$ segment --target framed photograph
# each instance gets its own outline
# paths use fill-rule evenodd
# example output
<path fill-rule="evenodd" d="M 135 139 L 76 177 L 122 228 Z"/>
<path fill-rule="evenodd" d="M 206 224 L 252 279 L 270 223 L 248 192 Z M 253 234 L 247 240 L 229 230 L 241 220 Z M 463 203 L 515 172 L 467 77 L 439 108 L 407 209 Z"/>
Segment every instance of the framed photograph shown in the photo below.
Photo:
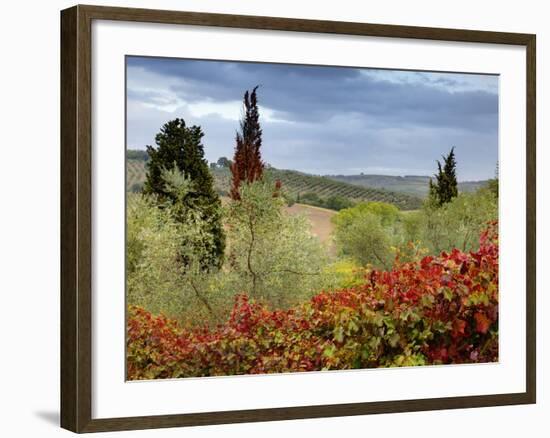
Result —
<path fill-rule="evenodd" d="M 61 12 L 61 426 L 77 433 L 536 403 L 535 303 L 535 35 L 511 33 L 75 5 Z"/>

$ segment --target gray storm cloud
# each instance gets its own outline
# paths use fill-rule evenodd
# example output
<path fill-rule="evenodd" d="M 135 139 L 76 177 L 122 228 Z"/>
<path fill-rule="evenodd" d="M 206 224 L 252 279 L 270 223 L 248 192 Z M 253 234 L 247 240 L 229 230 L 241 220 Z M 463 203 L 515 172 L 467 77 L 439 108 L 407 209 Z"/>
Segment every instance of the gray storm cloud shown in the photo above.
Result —
<path fill-rule="evenodd" d="M 264 137 L 263 156 L 274 167 L 295 169 L 318 174 L 386 173 L 396 175 L 433 173 L 436 159 L 455 145 L 459 180 L 485 179 L 493 177 L 498 157 L 498 76 L 447 73 L 411 72 L 353 68 L 129 57 L 127 61 L 127 135 L 129 148 L 143 149 L 147 144 L 153 144 L 155 134 L 163 123 L 175 117 L 182 117 L 190 124 L 201 125 L 205 133 L 204 141 L 207 159 L 214 161 L 220 156 L 231 156 L 240 112 L 240 101 L 245 90 L 259 84 L 259 97 Z"/>

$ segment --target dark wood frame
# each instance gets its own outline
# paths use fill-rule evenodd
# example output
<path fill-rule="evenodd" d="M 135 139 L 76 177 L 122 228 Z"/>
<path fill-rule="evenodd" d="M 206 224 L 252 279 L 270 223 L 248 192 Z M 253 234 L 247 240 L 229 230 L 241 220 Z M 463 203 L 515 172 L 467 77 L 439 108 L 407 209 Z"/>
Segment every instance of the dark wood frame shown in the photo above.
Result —
<path fill-rule="evenodd" d="M 536 208 L 536 127 L 535 122 L 536 100 L 536 35 L 526 34 L 310 20 L 266 17 L 88 6 L 80 5 L 61 11 L 61 426 L 75 432 L 89 432 L 312 418 L 506 405 L 527 404 L 536 402 Z M 527 158 L 527 238 L 526 251 L 527 257 L 526 392 L 506 394 L 296 407 L 121 418 L 92 419 L 92 346 L 91 245 L 91 180 L 92 174 L 91 137 L 91 20 L 112 20 L 306 32 L 501 44 L 526 46 Z"/>

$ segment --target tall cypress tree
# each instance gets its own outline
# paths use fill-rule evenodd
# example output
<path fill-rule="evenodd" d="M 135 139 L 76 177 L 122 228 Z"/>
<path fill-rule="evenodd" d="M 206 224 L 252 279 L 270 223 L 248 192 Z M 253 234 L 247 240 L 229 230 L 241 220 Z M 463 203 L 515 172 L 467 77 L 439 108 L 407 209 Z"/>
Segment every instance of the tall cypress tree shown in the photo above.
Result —
<path fill-rule="evenodd" d="M 176 168 L 193 182 L 194 188 L 183 201 L 187 208 L 192 208 L 199 211 L 207 227 L 206 231 L 213 235 L 213 246 L 205 249 L 204 265 L 222 266 L 225 247 L 225 238 L 221 218 L 221 202 L 213 187 L 213 178 L 208 168 L 208 164 L 204 157 L 204 147 L 201 140 L 204 135 L 200 126 L 187 127 L 183 119 L 177 118 L 164 124 L 155 138 L 156 147 L 148 145 L 147 150 L 150 158 L 146 165 L 147 172 L 144 187 L 144 193 L 157 195 L 161 202 L 179 202 L 170 191 L 166 189 L 166 184 L 163 178 L 163 171 Z"/>
<path fill-rule="evenodd" d="M 243 119 L 240 124 L 240 131 L 236 135 L 236 143 L 233 164 L 231 165 L 232 183 L 230 194 L 231 198 L 235 200 L 240 199 L 239 189 L 242 183 L 250 183 L 255 181 L 261 179 L 265 165 L 262 161 L 260 148 L 262 143 L 262 131 L 259 121 L 259 113 L 257 97 L 257 90 L 258 86 L 255 86 L 250 94 L 248 90 L 244 94 L 243 104 L 244 106 L 244 114 Z"/>
<path fill-rule="evenodd" d="M 488 180 L 487 186 L 488 188 L 495 196 L 497 199 L 499 196 L 499 165 L 497 161 L 495 172 L 495 177 L 491 179 Z"/>
<path fill-rule="evenodd" d="M 435 179 L 435 184 L 430 178 L 429 187 L 429 194 L 434 203 L 439 206 L 449 202 L 458 195 L 458 185 L 456 175 L 456 162 L 454 150 L 453 146 L 448 155 L 442 157 L 444 162 L 443 165 L 437 159 L 438 172 L 434 175 Z"/>

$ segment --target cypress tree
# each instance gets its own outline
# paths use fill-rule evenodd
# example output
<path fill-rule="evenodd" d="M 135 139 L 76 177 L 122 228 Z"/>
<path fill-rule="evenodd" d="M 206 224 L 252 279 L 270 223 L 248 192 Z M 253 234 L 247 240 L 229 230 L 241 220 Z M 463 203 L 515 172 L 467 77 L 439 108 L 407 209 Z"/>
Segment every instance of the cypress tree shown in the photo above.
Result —
<path fill-rule="evenodd" d="M 487 186 L 488 188 L 495 196 L 497 199 L 499 196 L 499 166 L 497 161 L 495 172 L 495 177 L 491 179 L 488 180 Z"/>
<path fill-rule="evenodd" d="M 444 162 L 443 165 L 437 160 L 438 171 L 435 175 L 435 184 L 430 178 L 429 187 L 429 195 L 432 200 L 437 206 L 441 206 L 444 204 L 449 202 L 458 195 L 458 185 L 456 175 L 456 161 L 453 147 L 447 156 L 442 157 Z"/>
<path fill-rule="evenodd" d="M 240 199 L 239 189 L 242 183 L 251 183 L 262 178 L 263 172 L 265 166 L 261 157 L 262 131 L 259 121 L 259 113 L 257 97 L 257 90 L 258 86 L 255 86 L 250 94 L 248 90 L 244 94 L 243 104 L 244 106 L 244 114 L 243 119 L 240 124 L 240 131 L 236 135 L 236 143 L 233 161 L 231 166 L 232 180 L 232 184 L 230 192 L 230 197 L 235 200 Z"/>
<path fill-rule="evenodd" d="M 167 189 L 163 176 L 164 170 L 173 170 L 175 167 L 193 182 L 194 190 L 189 193 L 184 201 L 186 207 L 198 210 L 206 225 L 206 231 L 213 235 L 213 247 L 205 248 L 204 265 L 222 266 L 225 246 L 225 236 L 223 230 L 221 218 L 221 202 L 214 189 L 212 176 L 208 168 L 208 164 L 204 156 L 204 147 L 201 140 L 204 135 L 200 126 L 187 127 L 183 119 L 176 118 L 164 124 L 155 138 L 156 147 L 148 145 L 147 150 L 150 158 L 146 165 L 147 172 L 143 192 L 147 194 L 155 194 L 161 202 L 170 202 L 174 203 L 178 201 Z"/>

